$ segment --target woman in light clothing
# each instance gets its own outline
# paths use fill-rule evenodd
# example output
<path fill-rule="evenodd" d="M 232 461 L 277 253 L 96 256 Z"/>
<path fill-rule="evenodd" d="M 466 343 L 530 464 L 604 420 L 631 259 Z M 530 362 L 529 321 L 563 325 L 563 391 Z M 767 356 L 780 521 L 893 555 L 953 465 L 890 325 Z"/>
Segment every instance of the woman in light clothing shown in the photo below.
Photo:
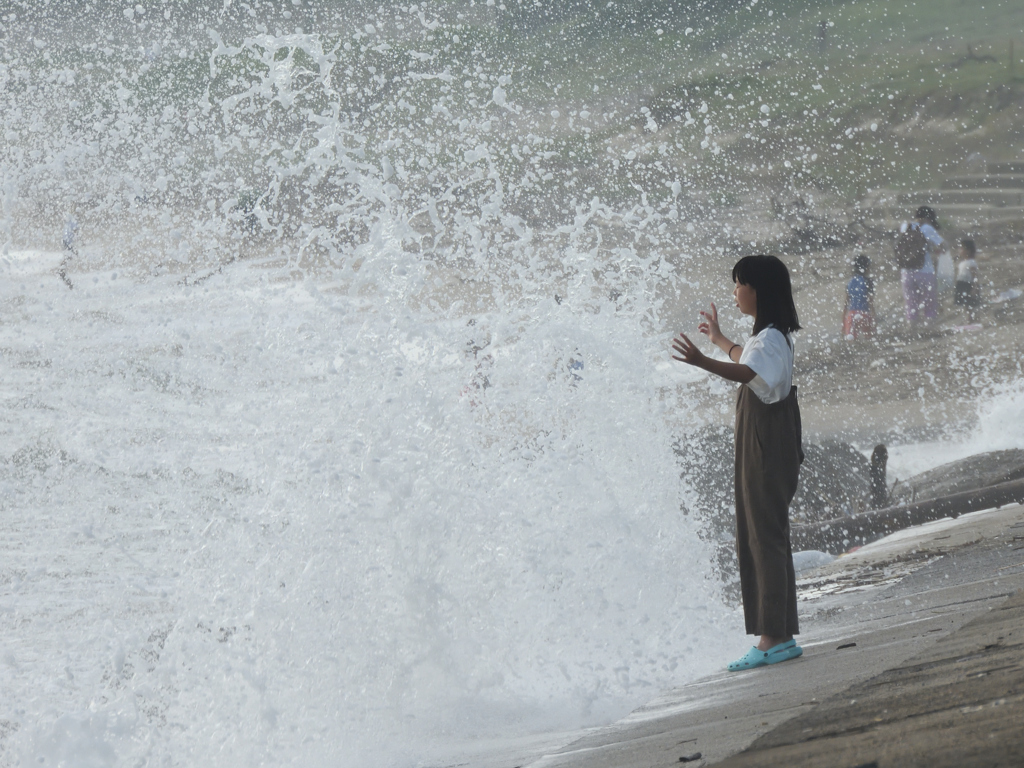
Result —
<path fill-rule="evenodd" d="M 939 227 L 935 211 L 928 206 L 922 206 L 917 209 L 914 222 L 904 222 L 899 231 L 904 232 L 910 227 L 915 227 L 923 234 L 928 244 L 924 256 L 924 266 L 917 270 L 901 269 L 901 278 L 907 318 L 912 326 L 924 321 L 933 321 L 937 316 L 937 299 L 938 289 L 933 254 L 939 254 L 946 251 L 945 241 L 938 232 Z"/>

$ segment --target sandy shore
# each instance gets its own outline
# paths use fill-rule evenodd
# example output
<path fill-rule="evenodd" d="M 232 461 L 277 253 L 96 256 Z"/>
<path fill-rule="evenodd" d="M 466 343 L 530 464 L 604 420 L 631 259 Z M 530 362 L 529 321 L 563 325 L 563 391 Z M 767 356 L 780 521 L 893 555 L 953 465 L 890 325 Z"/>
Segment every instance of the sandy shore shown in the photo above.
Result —
<path fill-rule="evenodd" d="M 1019 685 L 1023 661 L 1019 619 L 1024 610 L 1024 507 L 1014 505 L 902 531 L 815 570 L 802 572 L 800 580 L 803 658 L 785 664 L 742 673 L 722 673 L 664 693 L 620 722 L 598 730 L 527 764 L 535 768 L 641 768 L 685 764 L 846 766 L 961 765 L 1009 765 L 1024 752 L 1024 738 L 1016 726 L 1024 711 Z"/>

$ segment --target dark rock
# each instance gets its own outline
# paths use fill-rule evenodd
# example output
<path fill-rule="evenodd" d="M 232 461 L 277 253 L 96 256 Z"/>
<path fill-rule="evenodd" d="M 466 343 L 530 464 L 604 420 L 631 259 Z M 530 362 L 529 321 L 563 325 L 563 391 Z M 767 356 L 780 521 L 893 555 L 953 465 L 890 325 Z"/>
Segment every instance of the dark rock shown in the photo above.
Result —
<path fill-rule="evenodd" d="M 679 459 L 681 474 L 684 482 L 692 488 L 693 496 L 690 511 L 703 518 L 715 534 L 728 533 L 734 529 L 733 521 L 735 496 L 734 489 L 734 433 L 732 428 L 715 425 L 704 427 L 690 434 L 675 444 L 674 449 Z"/>
<path fill-rule="evenodd" d="M 839 441 L 825 441 L 819 444 L 805 443 L 805 460 L 801 468 L 799 485 L 791 507 L 790 518 L 794 524 L 814 522 L 857 513 L 867 508 L 871 493 L 870 464 L 867 458 L 850 444 Z"/>
<path fill-rule="evenodd" d="M 791 539 L 794 551 L 813 550 L 840 553 L 852 546 L 862 546 L 899 530 L 948 517 L 955 518 L 962 514 L 1005 505 L 1024 503 L 1024 479 L 1017 479 L 977 489 L 963 491 L 946 496 L 870 511 L 823 522 L 791 526 Z"/>
<path fill-rule="evenodd" d="M 856 513 L 867 509 L 871 494 L 870 465 L 866 457 L 848 443 L 837 441 L 804 444 L 805 460 L 801 468 L 800 481 L 789 513 L 793 524 L 817 522 Z M 731 537 L 734 530 L 734 437 L 732 428 L 710 425 L 692 433 L 676 444 L 675 449 L 680 461 L 681 475 L 693 490 L 694 511 L 704 517 L 714 537 Z"/>
<path fill-rule="evenodd" d="M 957 461 L 949 463 L 899 482 L 894 486 L 891 496 L 891 504 L 906 504 L 938 498 L 961 492 L 976 490 L 1012 480 L 1024 478 L 1024 450 L 1013 449 L 979 454 Z"/>

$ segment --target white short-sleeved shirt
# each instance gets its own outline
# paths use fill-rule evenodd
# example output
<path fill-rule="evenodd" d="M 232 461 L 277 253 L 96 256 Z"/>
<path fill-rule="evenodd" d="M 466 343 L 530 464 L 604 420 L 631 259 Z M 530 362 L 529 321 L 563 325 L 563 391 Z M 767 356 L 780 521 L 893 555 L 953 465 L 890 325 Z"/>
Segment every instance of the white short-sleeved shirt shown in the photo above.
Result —
<path fill-rule="evenodd" d="M 792 344 L 783 333 L 770 326 L 756 335 L 749 338 L 744 344 L 739 363 L 746 365 L 757 375 L 746 384 L 762 402 L 769 404 L 776 403 L 788 397 L 792 386 L 792 374 L 794 362 L 794 350 Z"/>
<path fill-rule="evenodd" d="M 969 283 L 971 284 L 976 283 L 978 271 L 978 265 L 976 259 L 966 259 L 958 263 L 957 282 Z"/>

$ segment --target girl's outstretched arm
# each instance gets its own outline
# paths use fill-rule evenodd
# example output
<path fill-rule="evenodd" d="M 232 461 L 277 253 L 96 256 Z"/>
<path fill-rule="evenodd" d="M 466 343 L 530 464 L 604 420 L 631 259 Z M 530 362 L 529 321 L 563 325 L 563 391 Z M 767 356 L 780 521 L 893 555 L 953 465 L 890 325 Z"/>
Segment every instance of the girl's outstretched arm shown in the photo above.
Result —
<path fill-rule="evenodd" d="M 681 333 L 678 338 L 673 340 L 673 349 L 679 355 L 672 355 L 673 359 L 701 368 L 724 379 L 741 383 L 748 383 L 756 376 L 755 372 L 745 364 L 721 361 L 710 358 L 703 354 L 686 335 Z"/>
<path fill-rule="evenodd" d="M 680 356 L 672 355 L 673 359 L 701 368 L 728 380 L 747 384 L 756 374 L 748 366 L 732 362 L 719 361 L 706 357 L 683 333 L 673 341 L 673 348 Z M 716 305 L 712 301 L 710 313 L 702 310 L 698 330 L 705 335 L 733 361 L 737 361 L 742 350 L 741 345 L 733 342 L 722 334 L 719 324 Z"/>
<path fill-rule="evenodd" d="M 719 324 L 716 305 L 712 301 L 710 313 L 704 310 L 700 311 L 701 320 L 698 326 L 698 331 L 709 337 L 710 341 L 726 353 L 730 360 L 737 361 L 738 355 L 742 350 L 741 345 L 734 343 L 722 334 Z"/>

